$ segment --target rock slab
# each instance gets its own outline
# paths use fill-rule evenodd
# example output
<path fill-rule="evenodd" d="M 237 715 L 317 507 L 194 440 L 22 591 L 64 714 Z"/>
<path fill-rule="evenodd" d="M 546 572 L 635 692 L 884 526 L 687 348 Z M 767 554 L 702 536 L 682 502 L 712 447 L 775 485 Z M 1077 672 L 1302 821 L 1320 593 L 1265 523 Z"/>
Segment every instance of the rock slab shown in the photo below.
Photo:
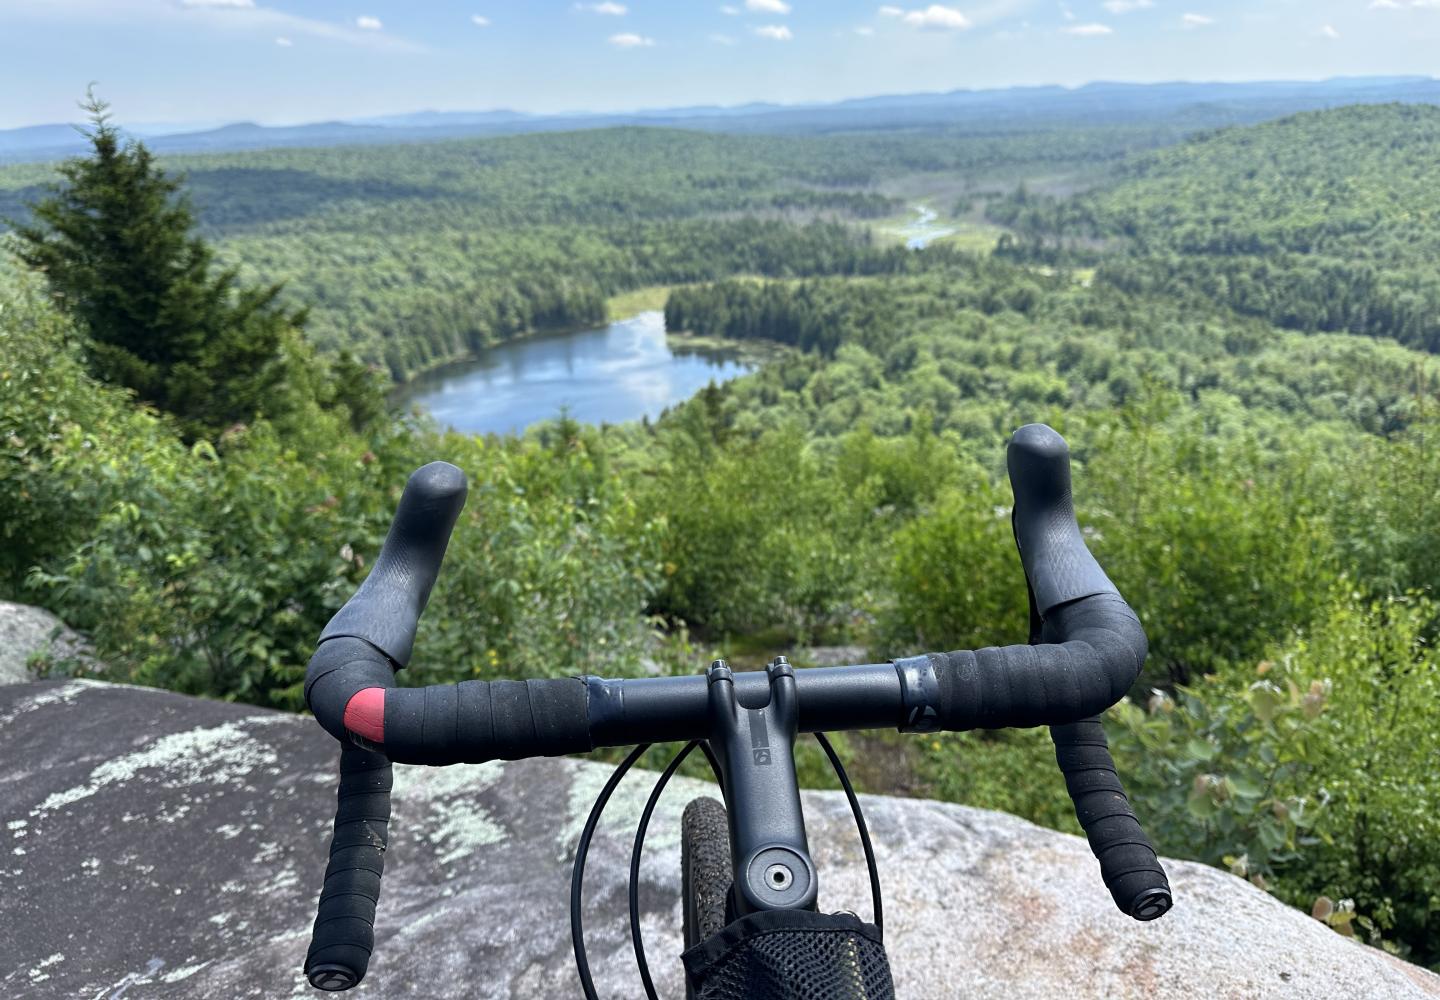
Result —
<path fill-rule="evenodd" d="M 25 682 L 32 679 L 28 664 L 30 657 L 37 652 L 60 658 L 78 657 L 88 659 L 88 647 L 82 638 L 51 613 L 42 609 L 26 605 L 0 601 L 0 685 Z"/>
<path fill-rule="evenodd" d="M 311 719 L 96 681 L 45 681 L 0 689 L 0 997 L 11 998 L 296 998 L 315 996 L 301 973 L 334 810 L 336 746 Z M 1309 998 L 1440 998 L 1440 978 L 1340 936 L 1235 877 L 1200 865 L 1169 861 L 1177 908 L 1158 922 L 1139 924 L 1115 912 L 1084 842 L 1005 815 L 948 804 L 867 796 L 864 800 L 885 888 L 887 945 L 901 998 Z M 397 767 L 391 839 L 371 971 L 354 996 L 378 998 L 566 998 L 580 996 L 568 934 L 568 883 L 573 844 L 609 768 L 573 758 L 446 768 Z M 646 773 L 628 777 L 606 815 L 588 865 L 586 920 L 591 963 L 602 997 L 640 997 L 626 914 L 626 876 L 633 825 L 656 776 Z M 652 973 L 662 996 L 683 997 L 679 952 L 678 815 L 687 800 L 715 789 L 703 782 L 676 779 L 657 812 L 641 870 L 640 900 Z M 825 908 L 870 914 L 865 869 L 845 799 L 837 793 L 805 793 L 804 805 Z"/>

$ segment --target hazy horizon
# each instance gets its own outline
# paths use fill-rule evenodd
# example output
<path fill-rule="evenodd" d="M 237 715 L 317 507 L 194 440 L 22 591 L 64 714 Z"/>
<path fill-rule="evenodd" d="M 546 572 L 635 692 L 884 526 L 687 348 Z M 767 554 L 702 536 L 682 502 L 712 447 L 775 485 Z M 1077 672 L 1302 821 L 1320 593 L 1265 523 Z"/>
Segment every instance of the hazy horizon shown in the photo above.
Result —
<path fill-rule="evenodd" d="M 971 3 L 890 5 L 849 0 L 735 0 L 732 4 L 546 0 L 521 6 L 474 0 L 441 0 L 421 5 L 379 0 L 10 0 L 0 12 L 0 88 L 26 97 L 0 104 L 0 129 L 72 121 L 77 99 L 92 80 L 123 121 L 195 127 L 242 121 L 282 125 L 416 112 L 506 109 L 542 114 L 706 105 L 823 103 L 877 95 L 1107 82 L 1122 83 L 1296 81 L 1346 76 L 1433 75 L 1440 42 L 1440 4 L 1433 0 L 983 0 Z"/>
<path fill-rule="evenodd" d="M 329 119 L 306 119 L 271 121 L 250 117 L 198 120 L 125 121 L 121 115 L 119 123 L 129 131 L 156 135 L 177 134 L 193 129 L 206 130 L 246 123 L 278 128 L 320 124 L 326 121 L 364 123 L 373 120 L 428 114 L 447 115 L 512 113 L 540 118 L 647 114 L 705 108 L 721 110 L 737 110 L 752 106 L 767 106 L 779 109 L 798 109 L 889 98 L 920 97 L 970 91 L 974 93 L 1037 90 L 1052 88 L 1074 91 L 1097 86 L 1191 86 L 1195 87 L 1237 85 L 1316 85 L 1338 80 L 1440 80 L 1436 77 L 1422 74 L 1377 74 L 1369 75 L 1304 78 L 1246 78 L 1231 80 L 1165 79 L 1139 81 L 1099 78 L 1074 84 L 1037 83 L 975 88 L 960 87 L 929 91 L 898 91 L 848 94 L 831 99 L 793 102 L 757 100 L 729 103 L 714 102 L 682 105 L 649 105 L 607 109 L 578 107 L 549 112 L 512 106 L 439 108 L 420 107 L 382 114 L 359 113 L 336 116 Z M 0 131 L 37 126 L 84 124 L 86 114 L 78 101 L 68 118 L 17 126 L 0 126 Z"/>

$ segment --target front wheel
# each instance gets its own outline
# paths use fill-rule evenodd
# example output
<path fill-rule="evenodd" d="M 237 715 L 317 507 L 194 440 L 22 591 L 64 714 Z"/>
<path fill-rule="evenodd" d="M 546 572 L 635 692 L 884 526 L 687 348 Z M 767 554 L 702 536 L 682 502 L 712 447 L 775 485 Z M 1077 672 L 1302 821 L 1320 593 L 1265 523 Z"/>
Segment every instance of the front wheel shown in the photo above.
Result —
<path fill-rule="evenodd" d="M 682 815 L 681 855 L 684 945 L 687 949 L 719 932 L 726 925 L 726 904 L 732 877 L 728 824 L 725 807 L 714 798 L 700 797 L 688 803 Z"/>

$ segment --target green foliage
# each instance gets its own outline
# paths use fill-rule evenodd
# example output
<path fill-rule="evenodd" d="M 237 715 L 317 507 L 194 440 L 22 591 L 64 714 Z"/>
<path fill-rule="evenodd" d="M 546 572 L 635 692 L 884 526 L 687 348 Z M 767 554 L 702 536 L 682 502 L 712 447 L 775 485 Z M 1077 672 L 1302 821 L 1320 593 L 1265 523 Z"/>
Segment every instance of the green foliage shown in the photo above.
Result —
<path fill-rule="evenodd" d="M 238 284 L 236 270 L 216 270 L 210 247 L 191 233 L 195 221 L 186 200 L 178 196 L 180 181 L 160 170 L 142 143 L 122 144 L 118 130 L 109 123 L 105 105 L 92 97 L 85 106 L 91 115 L 93 156 L 69 160 L 59 168 L 64 181 L 32 207 L 32 223 L 17 229 L 19 257 L 43 273 L 61 307 L 74 316 L 87 337 L 86 356 L 91 369 L 101 380 L 133 389 L 139 398 L 179 417 L 190 435 L 215 434 L 230 426 L 279 409 L 284 397 L 278 391 L 285 374 L 281 353 L 290 329 L 304 319 L 276 304 L 280 286 L 248 287 Z"/>
<path fill-rule="evenodd" d="M 428 460 L 447 458 L 465 469 L 475 487 L 426 620 L 416 661 L 428 665 L 403 677 L 416 683 L 514 671 L 525 674 L 635 671 L 647 642 L 640 618 L 657 572 L 652 525 L 641 521 L 624 485 L 607 474 L 598 438 L 574 430 L 551 444 L 511 442 L 497 447 L 427 429 L 385 426 L 364 437 L 352 433 L 350 412 L 311 406 L 284 430 L 264 420 L 226 435 L 217 444 L 184 445 L 173 424 L 85 374 L 68 328 L 26 276 L 0 272 L 0 474 L 0 510 L 8 533 L 0 568 L 4 597 L 44 604 L 90 635 L 100 659 L 112 665 L 107 677 L 264 704 L 299 707 L 301 679 L 318 631 L 356 586 L 377 552 L 407 474 Z"/>
<path fill-rule="evenodd" d="M 1326 601 L 1340 571 L 1326 505 L 1329 472 L 1317 446 L 1294 434 L 1269 440 L 1247 431 L 1223 440 L 1203 433 L 1203 415 L 1167 418 L 1164 411 L 1175 404 L 1160 397 L 1122 410 L 1114 426 L 1091 436 L 1080 494 L 1092 548 L 1141 616 L 1152 646 L 1146 672 L 1164 681 L 1185 683 L 1232 663 L 1253 661 L 1268 647 L 1310 622 Z"/>
<path fill-rule="evenodd" d="M 803 637 L 851 621 L 860 608 L 859 578 L 868 555 L 865 518 L 872 503 L 868 491 L 846 495 L 826 464 L 808 449 L 802 435 L 790 429 L 717 446 L 707 427 L 685 426 L 666 442 L 665 467 L 643 499 L 647 510 L 666 523 L 662 552 L 665 581 L 652 606 L 663 614 L 725 633 L 781 627 Z"/>
<path fill-rule="evenodd" d="M 151 457 L 171 451 L 166 428 L 153 414 L 134 408 L 124 392 L 98 383 L 84 371 L 73 326 L 54 309 L 39 280 L 12 267 L 10 258 L 0 256 L 0 485 L 0 589 L 11 596 L 19 593 L 28 570 L 88 536 L 102 511 L 125 489 L 124 477 L 138 472 Z"/>
<path fill-rule="evenodd" d="M 1312 422 L 1393 435 L 1420 417 L 1416 388 L 1435 378 L 1435 363 L 1415 352 L 1341 335 L 1301 336 L 1238 317 L 1216 306 L 1124 293 L 1104 284 L 1088 287 L 998 261 L 984 261 L 927 249 L 910 257 L 903 273 L 876 277 L 821 278 L 797 282 L 732 281 L 674 290 L 667 305 L 667 328 L 678 333 L 776 340 L 820 355 L 769 367 L 728 387 L 741 431 L 797 416 L 818 436 L 838 436 L 865 424 L 887 437 L 904 431 L 910 415 L 924 407 L 935 426 L 993 446 L 1021 423 L 1062 413 L 1100 412 L 1168 393 L 1175 408 L 1201 411 L 1204 433 L 1225 436 L 1248 425 L 1267 431 Z"/>
<path fill-rule="evenodd" d="M 1332 518 L 1337 545 L 1357 584 L 1376 598 L 1418 590 L 1436 593 L 1436 567 L 1440 565 L 1440 534 L 1434 527 L 1440 520 L 1440 463 L 1435 454 L 1436 402 L 1440 395 L 1419 371 L 1414 399 L 1416 418 L 1407 429 L 1385 440 L 1367 439 L 1345 455 L 1345 468 L 1336 485 Z"/>
<path fill-rule="evenodd" d="M 606 443 L 595 431 L 564 420 L 547 443 L 492 443 L 451 433 L 438 443 L 437 453 L 465 470 L 472 485 L 467 505 L 452 539 L 444 571 L 428 610 L 409 683 L 501 675 L 521 677 L 640 672 L 648 635 L 641 615 L 660 575 L 659 556 L 663 525 L 645 517 L 627 484 L 610 474 Z"/>
<path fill-rule="evenodd" d="M 984 478 L 976 478 L 963 490 L 947 494 L 935 509 L 913 519 L 897 530 L 887 547 L 891 561 L 889 587 L 892 598 L 877 628 L 877 646 L 893 656 L 932 650 L 969 649 L 1026 641 L 1029 613 L 1024 584 L 1016 572 L 1017 558 L 1010 530 L 1008 490 L 1004 495 Z"/>
<path fill-rule="evenodd" d="M 1440 199 L 1440 108 L 1394 104 L 1306 113 L 1252 128 L 1210 132 L 1128 162 L 1113 185 L 1080 199 L 1058 201 L 1022 191 L 988 209 L 991 218 L 1017 229 L 1018 237 L 1005 241 L 1004 253 L 1034 261 L 1106 259 L 1100 278 L 1130 291 L 1156 292 L 1193 301 L 1222 302 L 1241 313 L 1303 331 L 1344 331 L 1391 338 L 1430 351 L 1440 351 L 1440 281 L 1432 264 L 1440 252 Z M 1119 258 L 1096 254 L 1098 245 L 1120 253 Z"/>
<path fill-rule="evenodd" d="M 1157 691 L 1143 708 L 1126 702 L 1112 713 L 1112 740 L 1128 784 L 1161 851 L 1225 866 L 1308 910 L 1318 897 L 1353 899 L 1358 926 L 1375 940 L 1404 942 L 1423 963 L 1435 963 L 1440 896 L 1435 889 L 1440 872 L 1440 769 L 1436 768 L 1433 714 L 1440 687 L 1440 661 L 1422 638 L 1436 618 L 1436 608 L 1423 599 L 1404 598 L 1371 604 L 1346 594 L 1338 596 L 1310 633 L 1284 645 L 1249 674 L 1236 668 L 1179 691 L 1173 699 Z"/>
<path fill-rule="evenodd" d="M 925 795 L 981 808 L 1005 811 L 1048 827 L 1070 833 L 1082 834 L 1055 758 L 1055 747 L 1047 729 L 941 734 L 922 738 L 912 755 Z"/>

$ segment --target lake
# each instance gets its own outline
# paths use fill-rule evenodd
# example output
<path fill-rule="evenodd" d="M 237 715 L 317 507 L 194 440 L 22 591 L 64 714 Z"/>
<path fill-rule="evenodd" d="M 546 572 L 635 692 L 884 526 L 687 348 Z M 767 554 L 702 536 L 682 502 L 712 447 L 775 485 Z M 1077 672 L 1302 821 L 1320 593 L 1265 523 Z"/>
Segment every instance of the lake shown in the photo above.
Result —
<path fill-rule="evenodd" d="M 572 418 L 587 423 L 616 423 L 658 416 L 664 409 L 686 399 L 711 382 L 721 383 L 753 369 L 733 352 L 671 346 L 666 337 L 662 312 L 652 311 L 598 329 L 539 335 L 498 345 L 465 362 L 450 365 L 413 381 L 400 392 L 401 403 L 422 405 L 442 424 L 470 433 L 515 433 L 534 423 L 557 416 L 564 407 Z"/>

